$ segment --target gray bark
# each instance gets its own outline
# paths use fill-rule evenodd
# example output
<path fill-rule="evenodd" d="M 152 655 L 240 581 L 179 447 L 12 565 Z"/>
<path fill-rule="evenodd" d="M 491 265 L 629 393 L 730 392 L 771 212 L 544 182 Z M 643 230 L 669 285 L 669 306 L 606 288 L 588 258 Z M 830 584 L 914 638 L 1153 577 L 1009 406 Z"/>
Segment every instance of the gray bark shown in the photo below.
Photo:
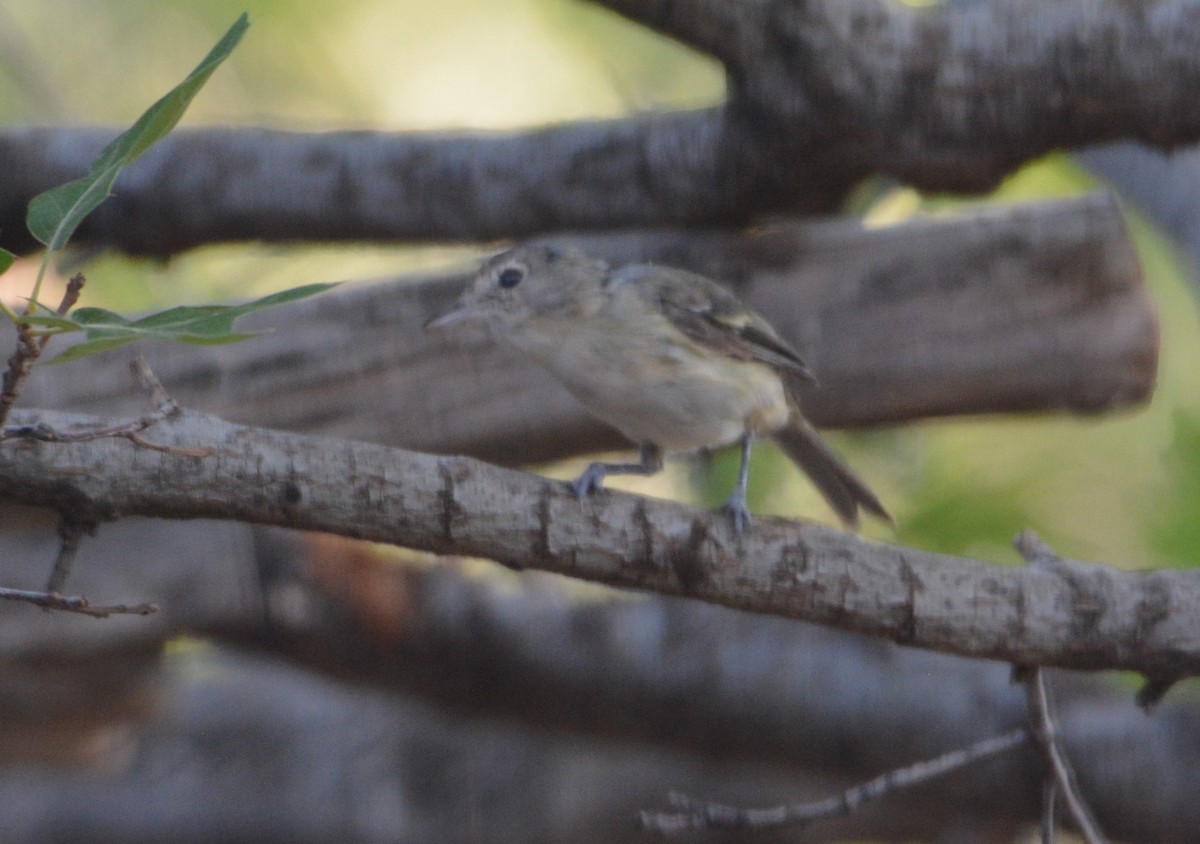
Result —
<path fill-rule="evenodd" d="M 0 494 L 10 502 L 56 509 L 83 525 L 134 515 L 174 518 L 215 518 L 328 532 L 440 553 L 487 557 L 513 567 L 546 570 L 608 584 L 692 597 L 732 607 L 826 624 L 925 648 L 1025 664 L 1139 671 L 1159 686 L 1200 672 L 1200 578 L 1183 571 L 1129 572 L 1064 560 L 1020 569 L 875 543 L 820 525 L 759 517 L 748 536 L 737 538 L 725 514 L 609 491 L 578 502 L 568 485 L 458 457 L 444 457 L 242 426 L 186 411 L 150 429 L 147 438 L 160 445 L 212 451 L 205 457 L 175 455 L 114 439 L 72 443 L 7 442 L 0 451 Z M 87 424 L 83 418 L 64 414 L 22 412 L 14 415 L 14 425 L 47 424 L 62 432 Z"/>
<path fill-rule="evenodd" d="M 1100 195 L 1080 199 L 1028 204 L 868 231 L 852 220 L 779 225 L 749 234 L 662 231 L 574 239 L 576 243 L 619 262 L 649 260 L 696 269 L 731 285 L 801 351 L 822 382 L 803 396 L 804 412 L 819 426 L 864 426 L 941 415 L 1027 411 L 1101 412 L 1146 400 L 1154 386 L 1157 358 L 1157 321 L 1131 244 L 1112 198 Z M 514 466 L 630 444 L 589 418 L 569 395 L 540 370 L 470 335 L 430 336 L 421 326 L 450 304 L 467 278 L 457 275 L 361 288 L 346 288 L 244 322 L 274 333 L 242 344 L 215 347 L 151 346 L 140 349 L 173 396 L 183 404 L 236 421 L 447 453 L 466 454 Z M 117 416 L 127 415 L 143 401 L 127 373 L 127 348 L 76 365 L 39 368 L 22 394 L 22 404 Z"/>
<path fill-rule="evenodd" d="M 290 133 L 265 130 L 196 129 L 173 133 L 124 174 L 112 199 L 81 227 L 75 241 L 158 257 L 216 241 L 477 240 L 554 231 L 652 225 L 740 225 L 768 213 L 811 213 L 836 209 L 860 179 L 877 172 L 932 191 L 986 191 L 1020 163 L 1054 150 L 1125 137 L 1166 149 L 1200 139 L 1200 110 L 1189 93 L 1200 86 L 1200 6 L 1195 0 L 1140 2 L 1066 0 L 955 4 L 920 10 L 881 0 L 632 3 L 611 0 L 604 5 L 720 57 L 729 69 L 729 100 L 711 109 L 493 134 Z M 0 244 L 19 253 L 33 246 L 23 226 L 25 204 L 38 192 L 82 174 L 112 131 L 28 128 L 0 132 Z"/>

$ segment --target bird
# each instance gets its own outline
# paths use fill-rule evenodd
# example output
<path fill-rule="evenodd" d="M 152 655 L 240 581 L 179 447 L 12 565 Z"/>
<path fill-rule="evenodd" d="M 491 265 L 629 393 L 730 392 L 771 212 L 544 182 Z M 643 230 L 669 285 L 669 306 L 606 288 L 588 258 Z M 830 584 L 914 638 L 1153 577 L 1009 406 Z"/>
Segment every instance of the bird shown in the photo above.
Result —
<path fill-rule="evenodd" d="M 556 378 L 591 414 L 618 431 L 639 448 L 638 463 L 593 462 L 571 485 L 580 500 L 602 488 L 606 476 L 620 474 L 651 475 L 661 470 L 665 453 L 688 453 L 738 444 L 741 458 L 736 483 L 724 506 L 739 537 L 752 521 L 746 500 L 751 449 L 754 439 L 770 437 L 805 472 L 844 524 L 857 529 L 860 510 L 890 522 L 891 517 L 873 492 L 833 450 L 802 415 L 796 396 L 797 385 L 816 382 L 813 374 L 794 349 L 767 322 L 716 281 L 688 270 L 654 264 L 615 266 L 579 250 L 539 244 L 522 244 L 487 259 L 454 307 L 426 324 L 433 331 L 464 323 L 482 324 L 494 342 L 534 361 Z"/>

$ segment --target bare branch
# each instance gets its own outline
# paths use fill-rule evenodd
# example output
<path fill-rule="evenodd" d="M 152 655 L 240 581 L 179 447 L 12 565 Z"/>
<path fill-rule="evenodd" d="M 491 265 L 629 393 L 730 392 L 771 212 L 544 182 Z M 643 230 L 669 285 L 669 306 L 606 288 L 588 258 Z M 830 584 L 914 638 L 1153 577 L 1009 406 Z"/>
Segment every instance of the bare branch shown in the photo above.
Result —
<path fill-rule="evenodd" d="M 818 373 L 822 386 L 804 395 L 805 413 L 820 426 L 856 426 L 946 414 L 1106 410 L 1145 400 L 1155 383 L 1158 335 L 1155 315 L 1115 201 L 1109 196 L 1097 196 L 1001 208 L 871 230 L 848 220 L 778 225 L 747 234 L 660 231 L 575 240 L 577 244 L 617 262 L 650 261 L 692 268 L 730 283 L 794 344 Z M 141 346 L 181 403 L 242 422 L 440 452 L 468 454 L 501 463 L 545 461 L 588 451 L 629 446 L 619 435 L 590 419 L 574 399 L 537 368 L 470 337 L 432 337 L 421 326 L 458 296 L 466 275 L 367 287 L 350 287 L 249 320 L 251 329 L 287 326 L 249 343 L 209 347 Z M 28 403 L 114 417 L 125 415 L 132 397 L 124 351 L 91 357 L 86 367 L 60 366 L 42 372 L 26 388 Z"/>
<path fill-rule="evenodd" d="M 6 419 L 34 365 L 50 339 L 48 335 L 37 338 L 32 328 L 25 324 L 17 324 L 17 349 L 8 361 L 8 366 L 0 383 L 0 441 L 6 436 L 3 427 Z M 62 300 L 56 311 L 60 315 L 64 315 L 77 302 L 85 282 L 84 276 L 77 274 L 69 280 Z"/>
<path fill-rule="evenodd" d="M 1055 786 L 1050 794 L 1058 793 L 1065 803 L 1073 821 L 1087 844 L 1105 844 L 1106 840 L 1079 790 L 1071 764 L 1060 746 L 1055 725 L 1055 720 L 1041 668 L 1034 666 L 1022 670 L 1034 735 L 1044 754 Z"/>
<path fill-rule="evenodd" d="M 198 636 L 270 657 L 255 664 L 254 676 L 305 677 L 344 700 L 356 688 L 390 709 L 414 695 L 448 724 L 532 724 L 539 735 L 588 737 L 610 755 L 615 747 L 653 746 L 652 778 L 626 784 L 627 798 L 618 810 L 626 825 L 651 795 L 673 788 L 745 803 L 780 803 L 795 795 L 830 794 L 873 775 L 1023 725 L 1028 718 L 1023 691 L 1010 683 L 1005 664 L 934 654 L 762 615 L 730 611 L 695 601 L 607 595 L 538 572 L 516 576 L 447 560 L 435 566 L 383 564 L 363 546 L 289 531 L 259 529 L 257 566 L 244 530 L 233 524 L 130 519 L 104 527 L 81 548 L 75 591 L 113 596 L 133 590 L 163 606 L 159 614 L 132 624 L 72 625 L 42 613 L 0 612 L 0 676 L 27 698 L 31 681 L 59 665 L 53 688 L 61 719 L 76 719 L 78 693 L 100 707 L 129 684 L 122 657 L 157 654 L 164 637 Z M 1062 740 L 1107 831 L 1118 840 L 1185 844 L 1200 824 L 1199 714 L 1185 694 L 1165 703 L 1153 719 L 1129 705 L 1128 692 L 1099 674 L 1063 674 L 1054 678 Z M 1030 747 L 842 818 L 788 840 L 869 839 L 898 835 L 928 841 L 943 824 L 992 828 L 995 840 L 1011 840 L 1017 827 L 1037 823 L 1044 766 Z M 41 576 L 37 544 L 6 533 L 2 547 L 6 581 Z M 693 760 L 703 777 L 662 773 L 663 757 Z M 753 781 L 755 770 L 788 776 L 803 770 L 804 784 Z M 28 524 L 34 513 L 7 505 L 0 509 L 11 522 Z M 354 706 L 355 722 L 377 736 L 388 730 L 362 722 L 362 709 Z M 4 722 L 10 733 L 30 734 L 12 713 Z M 335 730 L 321 738 L 326 746 L 344 741 Z M 269 706 L 258 723 L 280 723 Z M 353 556 L 352 569 L 333 559 L 339 553 Z M 30 716 L 44 723 L 46 706 Z"/>
<path fill-rule="evenodd" d="M 139 355 L 134 358 L 131 365 L 132 372 L 139 385 L 149 393 L 154 406 L 151 411 L 135 419 L 90 427 L 85 426 L 72 431 L 58 430 L 41 423 L 30 426 L 11 426 L 0 429 L 0 439 L 27 440 L 48 443 L 79 443 L 105 438 L 125 438 L 142 447 L 180 456 L 193 457 L 204 457 L 212 455 L 212 450 L 162 445 L 146 440 L 140 433 L 180 411 L 179 406 L 167 393 L 144 359 Z"/>
<path fill-rule="evenodd" d="M 1052 777 L 1044 778 L 1042 798 L 1043 811 L 1039 826 L 1041 844 L 1054 844 L 1056 828 L 1055 809 L 1057 797 L 1057 787 L 1056 780 Z"/>
<path fill-rule="evenodd" d="M 533 235 L 550 229 L 699 224 L 748 220 L 750 189 L 723 172 L 726 143 L 723 110 L 712 109 L 651 118 L 574 124 L 515 133 L 389 135 L 382 133 L 297 133 L 259 129 L 180 129 L 164 139 L 122 174 L 119 193 L 90 215 L 73 237 L 75 244 L 100 244 L 130 253 L 165 257 L 205 243 L 246 240 L 293 242 L 479 240 Z M 0 159 L 9 163 L 0 192 L 0 229 L 5 247 L 18 252 L 33 247 L 22 225 L 24 205 L 39 191 L 78 176 L 115 133 L 102 129 L 37 128 L 0 132 Z M 816 186 L 807 195 L 818 201 Z"/>
<path fill-rule="evenodd" d="M 839 795 L 819 801 L 766 808 L 742 808 L 701 801 L 677 793 L 670 797 L 676 812 L 642 811 L 639 822 L 643 828 L 665 835 L 674 835 L 693 829 L 741 829 L 760 830 L 784 826 L 801 827 L 818 820 L 851 814 L 868 802 L 882 799 L 962 769 L 967 766 L 1008 752 L 1024 744 L 1030 736 L 1026 729 L 1016 729 L 1002 735 L 982 740 L 967 747 L 953 750 L 933 759 L 925 760 L 887 773 L 846 790 Z"/>
<path fill-rule="evenodd" d="M 1068 579 L 1072 578 L 1075 570 L 1071 564 L 1056 553 L 1033 530 L 1025 530 L 1014 539 L 1014 546 L 1029 564 Z M 1138 693 L 1136 699 L 1139 706 L 1148 711 L 1160 702 L 1173 685 L 1188 676 L 1177 672 L 1168 667 L 1163 669 L 1155 672 L 1148 672 L 1145 677 L 1146 681 Z"/>
<path fill-rule="evenodd" d="M 663 34 L 708 53 L 729 65 L 742 65 L 763 46 L 763 30 L 770 4 L 761 0 L 686 0 L 593 0 L 598 3 Z"/>
<path fill-rule="evenodd" d="M 1047 0 L 946 4 L 920 11 L 886 0 L 859 0 L 636 3 L 614 0 L 606 5 L 723 56 L 732 69 L 729 107 L 496 134 L 289 133 L 264 130 L 200 129 L 173 133 L 124 174 L 119 193 L 83 224 L 75 240 L 158 256 L 217 241 L 476 240 L 566 230 L 655 225 L 741 225 L 766 213 L 831 211 L 863 176 L 881 172 L 931 191 L 988 189 L 1018 164 L 1054 150 L 1125 137 L 1167 149 L 1200 138 L 1200 110 L 1190 93 L 1200 87 L 1200 4 L 1193 0 L 1144 2 Z M 0 135 L 0 159 L 8 164 L 0 196 L 0 228 L 8 248 L 21 251 L 32 246 L 22 224 L 25 205 L 35 193 L 79 175 L 112 134 L 104 129 L 12 129 Z M 1171 84 L 1162 84 L 1162 68 L 1171 68 Z"/>
<path fill-rule="evenodd" d="M 22 590 L 0 587 L 0 599 L 29 603 L 50 610 L 64 611 L 99 618 L 106 618 L 112 615 L 119 614 L 150 615 L 158 611 L 158 607 L 150 602 L 133 605 L 119 604 L 115 605 L 95 606 L 91 605 L 87 598 L 80 596 L 65 596 L 51 592 Z"/>
<path fill-rule="evenodd" d="M 45 591 L 56 596 L 65 585 L 81 540 L 84 535 L 95 530 L 95 525 L 87 525 L 65 513 L 60 516 L 58 531 L 60 542 L 60 548 L 50 575 L 47 580 Z"/>
<path fill-rule="evenodd" d="M 112 439 L 76 444 L 11 443 L 0 449 L 0 489 L 7 500 L 62 509 L 64 497 L 82 500 L 101 519 L 133 514 L 174 518 L 219 518 L 337 533 L 437 552 L 488 557 L 514 567 L 537 568 L 602 582 L 692 597 L 739 608 L 814 621 L 926 648 L 1020 663 L 1185 674 L 1200 674 L 1200 577 L 1181 571 L 1129 573 L 1100 565 L 1068 562 L 1069 576 L 1035 567 L 1018 569 L 874 543 L 819 525 L 762 518 L 744 540 L 733 535 L 726 519 L 674 503 L 607 491 L 580 503 L 565 484 L 476 462 L 234 425 L 186 411 L 159 424 L 155 433 L 166 445 L 215 449 L 212 459 L 151 452 Z M 69 428 L 78 419 L 48 413 L 22 421 Z"/>
<path fill-rule="evenodd" d="M 772 137 L 748 127 L 775 176 L 802 190 L 805 165 L 780 166 L 785 152 L 848 172 L 883 172 L 925 189 L 977 191 L 991 186 L 1015 165 L 1052 150 L 1125 137 L 1166 148 L 1195 140 L 1200 132 L 1200 110 L 1187 94 L 1200 80 L 1200 5 L 1193 0 L 1161 0 L 1132 4 L 1115 0 L 1011 0 L 1001 3 L 946 3 L 919 9 L 891 0 L 748 0 L 724 4 L 710 0 L 641 3 L 628 0 L 597 0 L 603 5 L 717 55 L 730 67 L 732 110 L 747 109 L 751 123 L 770 115 Z M 1162 68 L 1172 68 L 1171 85 L 1162 84 Z"/>
<path fill-rule="evenodd" d="M 2 426 L 19 396 L 21 389 L 41 351 L 42 345 L 34 335 L 29 325 L 19 324 L 17 328 L 17 348 L 7 362 L 7 366 L 0 384 L 0 426 Z M 0 430 L 0 440 L 7 436 L 7 430 Z"/>

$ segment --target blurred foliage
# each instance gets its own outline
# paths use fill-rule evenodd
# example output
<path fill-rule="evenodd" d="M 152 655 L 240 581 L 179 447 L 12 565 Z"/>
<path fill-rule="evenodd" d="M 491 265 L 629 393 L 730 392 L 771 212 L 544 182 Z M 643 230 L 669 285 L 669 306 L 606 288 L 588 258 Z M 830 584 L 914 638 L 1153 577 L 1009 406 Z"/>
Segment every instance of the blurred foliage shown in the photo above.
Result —
<path fill-rule="evenodd" d="M 579 0 L 348 0 L 209 0 L 111 0 L 103 5 L 85 0 L 12 0 L 0 7 L 0 122 L 125 122 L 178 72 L 178 57 L 213 41 L 234 16 L 246 9 L 255 27 L 185 122 L 266 125 L 300 130 L 366 127 L 382 129 L 499 128 L 713 103 L 723 95 L 724 77 L 717 63 Z M 994 560 L 1018 560 L 1008 543 L 1021 528 L 1034 527 L 1063 554 L 1132 566 L 1193 565 L 1200 528 L 1192 513 L 1200 503 L 1200 387 L 1198 326 L 1189 282 L 1194 274 L 1165 239 L 1131 210 L 1128 218 L 1152 293 L 1160 305 L 1163 341 L 1159 390 L 1147 408 L 1096 418 L 1055 416 L 943 421 L 878 432 L 832 435 L 836 446 L 875 487 L 896 515 L 898 529 L 868 524 L 867 535 Z M 466 261 L 470 248 L 221 246 L 192 251 L 163 266 L 116 256 L 88 256 L 89 303 L 121 309 L 190 302 L 202 297 L 256 295 L 307 282 L 375 276 Z M 1096 181 L 1063 154 L 1023 167 L 987 198 L 926 197 L 879 179 L 866 183 L 850 205 L 873 225 L 892 225 L 914 214 L 951 214 L 968 204 L 1067 195 L 1095 189 Z M 817 495 L 768 443 L 755 450 L 750 507 L 757 512 L 829 517 Z M 662 479 L 630 479 L 626 487 L 673 496 L 698 477 L 695 494 L 712 504 L 724 500 L 736 470 L 736 453 L 716 455 L 711 470 L 691 474 L 677 465 Z M 114 55 L 137 55 L 141 75 L 131 81 Z M 556 468 L 563 477 L 578 472 L 581 462 Z"/>

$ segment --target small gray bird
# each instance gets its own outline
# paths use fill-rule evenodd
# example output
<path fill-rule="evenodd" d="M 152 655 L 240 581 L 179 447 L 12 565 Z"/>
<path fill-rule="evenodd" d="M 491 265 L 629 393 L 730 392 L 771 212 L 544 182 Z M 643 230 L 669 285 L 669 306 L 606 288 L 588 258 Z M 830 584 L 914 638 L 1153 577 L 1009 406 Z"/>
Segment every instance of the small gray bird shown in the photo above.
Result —
<path fill-rule="evenodd" d="M 739 535 L 749 522 L 746 494 L 751 442 L 756 437 L 773 437 L 788 455 L 808 475 L 844 523 L 857 527 L 860 508 L 888 521 L 890 516 L 864 482 L 836 455 L 801 414 L 788 384 L 815 380 L 796 352 L 759 316 L 745 307 L 732 293 L 704 276 L 679 269 L 650 265 L 632 265 L 614 270 L 605 262 L 576 251 L 540 246 L 521 246 L 487 260 L 455 309 L 431 321 L 427 328 L 440 328 L 466 321 L 482 322 L 495 342 L 514 349 L 545 367 L 596 417 L 614 427 L 641 448 L 638 464 L 592 463 L 573 485 L 579 498 L 601 488 L 607 475 L 620 473 L 650 475 L 662 469 L 663 452 L 689 452 L 740 443 L 741 461 L 737 482 L 725 505 Z"/>

